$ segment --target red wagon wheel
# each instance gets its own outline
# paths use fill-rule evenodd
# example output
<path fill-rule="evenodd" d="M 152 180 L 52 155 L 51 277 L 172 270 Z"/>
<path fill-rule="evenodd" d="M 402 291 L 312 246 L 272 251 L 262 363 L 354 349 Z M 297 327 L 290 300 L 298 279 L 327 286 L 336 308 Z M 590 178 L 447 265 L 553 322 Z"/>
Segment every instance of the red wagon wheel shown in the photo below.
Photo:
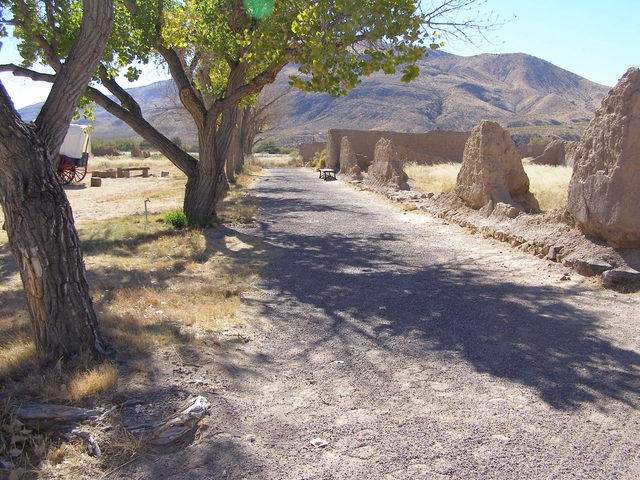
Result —
<path fill-rule="evenodd" d="M 83 166 L 85 167 L 75 167 L 75 177 L 73 181 L 77 182 L 81 182 L 85 177 L 87 172 L 87 166 Z"/>
<path fill-rule="evenodd" d="M 72 182 L 76 175 L 76 167 L 72 159 L 67 156 L 63 155 L 59 155 L 59 161 L 57 169 L 57 175 L 62 185 L 66 185 Z"/>

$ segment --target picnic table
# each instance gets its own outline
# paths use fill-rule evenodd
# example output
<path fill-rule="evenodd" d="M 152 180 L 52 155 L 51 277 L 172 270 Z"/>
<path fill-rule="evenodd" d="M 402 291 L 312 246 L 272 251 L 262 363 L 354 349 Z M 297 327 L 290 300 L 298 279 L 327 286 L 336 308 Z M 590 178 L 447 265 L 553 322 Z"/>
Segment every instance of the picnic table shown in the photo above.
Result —
<path fill-rule="evenodd" d="M 336 170 L 330 169 L 325 168 L 323 169 L 319 169 L 319 178 L 326 180 L 337 180 L 336 174 Z"/>

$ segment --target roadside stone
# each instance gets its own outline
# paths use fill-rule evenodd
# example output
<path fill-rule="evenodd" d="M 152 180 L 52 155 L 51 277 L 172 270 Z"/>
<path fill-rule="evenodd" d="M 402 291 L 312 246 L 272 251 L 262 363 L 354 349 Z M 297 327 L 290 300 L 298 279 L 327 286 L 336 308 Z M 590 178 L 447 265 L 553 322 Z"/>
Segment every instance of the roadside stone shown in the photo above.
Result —
<path fill-rule="evenodd" d="M 547 255 L 547 258 L 552 261 L 558 261 L 558 255 L 562 250 L 565 247 L 558 245 L 550 247 L 549 251 Z"/>
<path fill-rule="evenodd" d="M 610 287 L 624 285 L 631 285 L 640 286 L 640 272 L 632 269 L 611 269 L 613 270 L 608 270 L 602 273 L 601 278 L 603 286 Z"/>
<path fill-rule="evenodd" d="M 592 259 L 576 259 L 573 265 L 573 269 L 579 274 L 586 277 L 589 277 L 601 274 L 606 271 L 613 269 L 613 266 L 606 262 L 598 260 Z"/>

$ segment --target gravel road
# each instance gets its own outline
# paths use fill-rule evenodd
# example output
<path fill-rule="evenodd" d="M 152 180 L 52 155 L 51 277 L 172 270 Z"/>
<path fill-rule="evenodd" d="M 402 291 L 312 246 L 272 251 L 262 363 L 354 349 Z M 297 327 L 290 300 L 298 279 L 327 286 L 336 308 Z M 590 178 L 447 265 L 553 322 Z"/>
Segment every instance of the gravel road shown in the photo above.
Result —
<path fill-rule="evenodd" d="M 252 342 L 236 344 L 214 364 L 217 388 L 208 394 L 213 407 L 202 436 L 186 449 L 138 464 L 119 474 L 140 478 L 375 479 L 457 478 L 474 479 L 640 479 L 640 294 L 626 295 L 600 289 L 557 264 L 526 255 L 423 214 L 406 213 L 373 194 L 358 191 L 341 182 L 324 182 L 305 169 L 273 169 L 252 188 L 260 203 L 259 222 L 233 233 L 248 246 L 268 245 L 259 255 L 269 259 L 260 291 L 247 299 L 262 320 L 250 330 Z M 325 446 L 311 445 L 314 439 L 323 439 Z"/>

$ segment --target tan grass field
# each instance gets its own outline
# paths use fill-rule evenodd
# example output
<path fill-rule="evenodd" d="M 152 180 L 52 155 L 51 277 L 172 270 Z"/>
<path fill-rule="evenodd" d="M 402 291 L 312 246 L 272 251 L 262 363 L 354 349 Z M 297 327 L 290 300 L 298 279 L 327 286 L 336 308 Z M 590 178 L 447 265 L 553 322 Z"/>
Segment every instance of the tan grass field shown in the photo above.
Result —
<path fill-rule="evenodd" d="M 267 168 L 289 167 L 302 166 L 302 162 L 300 158 L 297 154 L 287 155 L 263 154 L 255 154 L 247 158 L 247 165 L 256 166 Z"/>
<path fill-rule="evenodd" d="M 530 158 L 523 161 L 523 166 L 530 180 L 530 190 L 538 201 L 543 212 L 548 212 L 560 208 L 566 201 L 568 185 L 571 177 L 572 168 L 561 166 L 551 166 L 533 165 L 529 163 Z M 454 190 L 457 176 L 461 164 L 446 163 L 432 166 L 425 166 L 410 164 L 405 166 L 405 171 L 409 177 L 411 186 L 417 190 L 427 193 L 433 193 L 437 194 L 450 192 Z"/>

